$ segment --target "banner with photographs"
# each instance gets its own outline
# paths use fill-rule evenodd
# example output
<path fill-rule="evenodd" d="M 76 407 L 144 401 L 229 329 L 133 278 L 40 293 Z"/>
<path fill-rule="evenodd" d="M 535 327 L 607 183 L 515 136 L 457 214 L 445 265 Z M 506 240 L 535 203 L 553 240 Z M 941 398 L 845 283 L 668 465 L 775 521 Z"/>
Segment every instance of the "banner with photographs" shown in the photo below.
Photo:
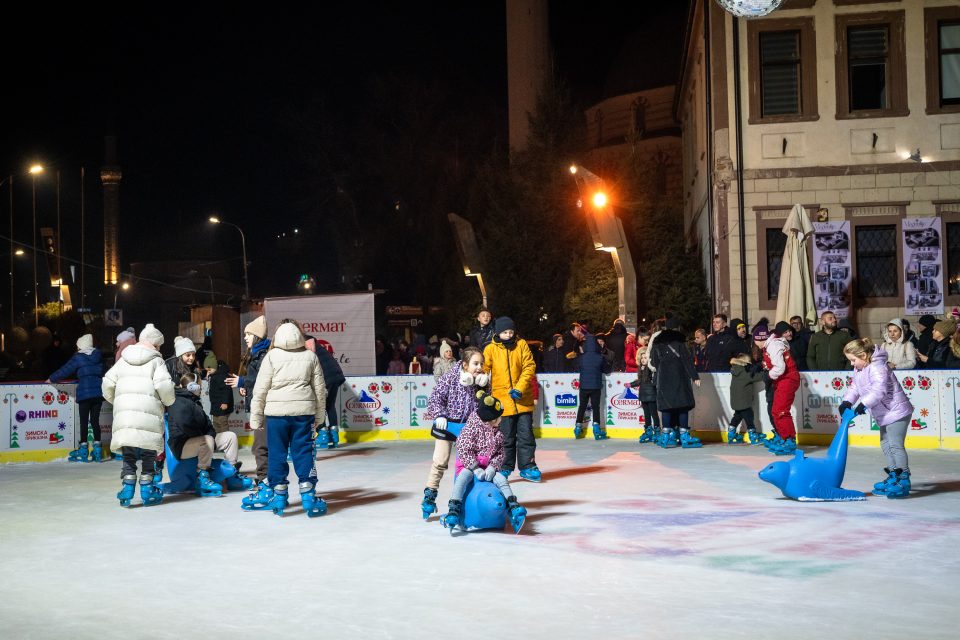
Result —
<path fill-rule="evenodd" d="M 814 243 L 813 247 L 814 289 L 818 316 L 826 311 L 833 311 L 839 319 L 848 318 L 852 295 L 852 272 L 850 230 L 850 221 L 841 222 L 814 222 Z"/>
<path fill-rule="evenodd" d="M 939 217 L 925 217 L 902 219 L 904 279 L 905 315 L 941 315 L 944 311 L 944 297 L 942 289 L 942 264 L 941 221 Z"/>

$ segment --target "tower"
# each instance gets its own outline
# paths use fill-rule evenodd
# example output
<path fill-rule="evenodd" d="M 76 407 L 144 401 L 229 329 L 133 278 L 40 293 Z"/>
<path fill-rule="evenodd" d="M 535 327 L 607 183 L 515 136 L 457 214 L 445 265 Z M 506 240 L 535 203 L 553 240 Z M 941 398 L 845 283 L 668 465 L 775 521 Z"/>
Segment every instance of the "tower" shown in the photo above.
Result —
<path fill-rule="evenodd" d="M 509 130 L 510 148 L 516 151 L 526 148 L 529 131 L 529 115 L 535 111 L 538 97 L 544 86 L 551 63 L 548 23 L 547 0 L 507 0 L 506 5 L 508 98 Z"/>
<path fill-rule="evenodd" d="M 103 222 L 104 236 L 104 284 L 115 285 L 119 282 L 120 269 L 118 240 L 119 224 L 119 187 L 122 175 L 117 159 L 117 151 L 116 136 L 111 135 L 105 137 L 105 163 L 100 173 L 104 196 Z"/>

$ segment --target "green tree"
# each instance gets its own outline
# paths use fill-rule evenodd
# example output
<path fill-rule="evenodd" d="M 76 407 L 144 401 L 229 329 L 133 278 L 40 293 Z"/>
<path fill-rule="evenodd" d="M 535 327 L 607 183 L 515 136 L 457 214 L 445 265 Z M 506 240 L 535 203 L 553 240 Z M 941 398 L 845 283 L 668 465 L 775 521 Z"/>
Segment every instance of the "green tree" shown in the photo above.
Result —
<path fill-rule="evenodd" d="M 563 300 L 563 307 L 568 316 L 578 321 L 587 323 L 592 331 L 605 331 L 611 323 L 611 319 L 617 317 L 618 307 L 618 283 L 609 255 L 595 250 L 591 245 L 582 250 L 575 256 Z"/>

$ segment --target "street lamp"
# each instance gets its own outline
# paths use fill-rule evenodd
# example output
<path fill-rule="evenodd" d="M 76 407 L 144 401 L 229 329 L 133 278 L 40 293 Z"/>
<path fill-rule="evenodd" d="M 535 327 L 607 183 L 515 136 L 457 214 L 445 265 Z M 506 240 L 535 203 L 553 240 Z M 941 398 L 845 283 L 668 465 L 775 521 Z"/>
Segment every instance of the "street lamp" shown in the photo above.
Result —
<path fill-rule="evenodd" d="M 33 228 L 31 241 L 31 245 L 37 247 L 36 208 L 36 177 L 44 171 L 43 165 L 37 164 L 33 164 L 29 169 L 32 185 L 32 212 Z M 38 277 L 37 270 L 37 259 L 36 250 L 33 253 L 33 276 L 34 298 L 34 305 L 35 325 L 39 325 L 39 306 L 37 281 Z"/>
<path fill-rule="evenodd" d="M 247 259 L 244 231 L 239 226 L 233 223 L 221 220 L 218 216 L 209 216 L 208 221 L 214 224 L 225 224 L 233 227 L 237 229 L 241 235 L 244 273 L 245 289 L 245 295 L 244 299 L 250 301 Z"/>
<path fill-rule="evenodd" d="M 125 291 L 129 290 L 131 285 L 127 282 L 123 282 L 117 289 L 115 293 L 114 303 L 112 308 L 115 309 L 117 308 L 118 295 L 121 289 Z"/>

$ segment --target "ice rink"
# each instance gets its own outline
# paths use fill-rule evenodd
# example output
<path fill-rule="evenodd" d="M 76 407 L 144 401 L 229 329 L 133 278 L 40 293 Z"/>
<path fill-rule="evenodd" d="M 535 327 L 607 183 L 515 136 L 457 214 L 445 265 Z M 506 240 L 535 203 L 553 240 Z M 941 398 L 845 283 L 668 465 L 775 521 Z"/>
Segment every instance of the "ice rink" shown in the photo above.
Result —
<path fill-rule="evenodd" d="M 290 509 L 282 519 L 269 512 L 242 512 L 239 492 L 220 498 L 172 496 L 156 507 L 118 507 L 120 464 L 29 464 L 0 466 L 0 638 L 435 638 L 497 640 L 537 638 L 838 638 L 957 638 L 960 571 L 960 452 L 910 451 L 915 493 L 906 501 L 874 497 L 855 503 L 799 503 L 782 498 L 776 488 L 757 479 L 756 472 L 775 458 L 760 447 L 708 445 L 699 450 L 662 449 L 625 440 L 540 440 L 537 457 L 545 479 L 540 485 L 511 477 L 513 488 L 530 513 L 522 533 L 478 532 L 451 537 L 436 519 L 421 520 L 419 505 L 433 445 L 430 441 L 356 444 L 318 454 L 319 492 L 329 503 L 329 515 L 311 520 L 301 511 L 294 484 Z M 851 448 L 844 487 L 867 491 L 882 477 L 883 457 L 877 448 Z M 453 480 L 447 473 L 438 502 L 444 508 Z M 253 466 L 249 451 L 241 452 L 247 471 Z"/>

